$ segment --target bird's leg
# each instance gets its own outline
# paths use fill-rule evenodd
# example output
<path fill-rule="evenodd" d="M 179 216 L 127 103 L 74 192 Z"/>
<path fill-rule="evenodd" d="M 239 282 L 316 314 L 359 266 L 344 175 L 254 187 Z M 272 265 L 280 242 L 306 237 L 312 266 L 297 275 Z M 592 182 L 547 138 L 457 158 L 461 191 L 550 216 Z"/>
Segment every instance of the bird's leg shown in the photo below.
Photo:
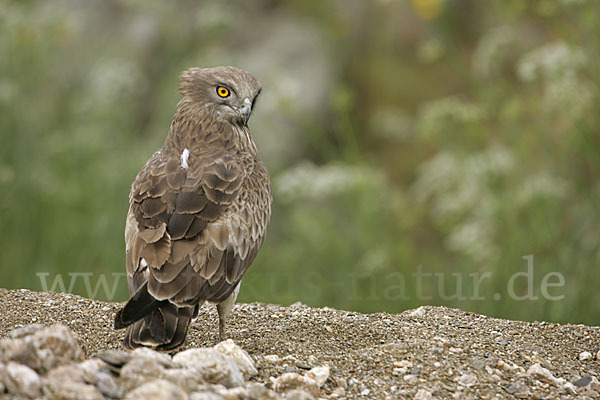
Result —
<path fill-rule="evenodd" d="M 239 282 L 237 286 L 234 290 L 229 297 L 222 302 L 217 305 L 217 309 L 219 317 L 219 340 L 222 341 L 226 340 L 226 334 L 225 330 L 226 320 L 230 313 L 237 298 L 239 291 L 240 286 Z"/>
<path fill-rule="evenodd" d="M 226 340 L 226 334 L 225 330 L 226 320 L 233 306 L 233 301 L 230 306 L 228 303 L 229 298 L 223 302 L 217 305 L 217 309 L 219 317 L 219 342 Z"/>

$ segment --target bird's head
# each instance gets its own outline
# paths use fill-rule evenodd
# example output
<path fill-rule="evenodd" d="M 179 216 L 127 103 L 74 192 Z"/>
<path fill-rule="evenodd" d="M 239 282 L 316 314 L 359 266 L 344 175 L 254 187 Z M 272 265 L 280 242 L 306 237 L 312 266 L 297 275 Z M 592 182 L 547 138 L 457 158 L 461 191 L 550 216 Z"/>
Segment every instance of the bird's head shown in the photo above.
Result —
<path fill-rule="evenodd" d="M 196 108 L 197 106 L 219 118 L 235 124 L 246 125 L 257 97 L 261 90 L 261 83 L 249 73 L 239 68 L 228 66 L 209 68 L 190 68 L 182 73 L 179 80 L 180 84 L 179 93 Z"/>

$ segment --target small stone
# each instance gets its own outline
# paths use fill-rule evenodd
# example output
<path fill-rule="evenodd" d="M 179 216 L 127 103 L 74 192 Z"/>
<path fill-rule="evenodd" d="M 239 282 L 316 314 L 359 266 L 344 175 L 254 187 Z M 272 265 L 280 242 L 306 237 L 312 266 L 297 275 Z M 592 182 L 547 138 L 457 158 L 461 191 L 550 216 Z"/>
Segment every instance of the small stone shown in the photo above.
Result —
<path fill-rule="evenodd" d="M 132 359 L 133 355 L 129 352 L 114 350 L 101 350 L 97 355 L 97 357 L 106 363 L 119 368 L 125 364 Z"/>
<path fill-rule="evenodd" d="M 559 379 L 553 376 L 551 372 L 545 368 L 541 367 L 540 364 L 536 363 L 527 370 L 527 374 L 532 376 L 543 382 L 550 383 L 556 386 L 560 386 L 564 383 L 564 379 Z"/>
<path fill-rule="evenodd" d="M 45 326 L 38 324 L 30 324 L 25 326 L 11 330 L 6 336 L 7 338 L 16 339 L 20 339 L 25 337 L 30 336 L 41 330 L 45 328 Z"/>
<path fill-rule="evenodd" d="M 584 361 L 592 359 L 593 357 L 591 353 L 587 351 L 584 351 L 579 354 L 578 358 L 580 361 Z"/>
<path fill-rule="evenodd" d="M 107 368 L 107 364 L 101 360 L 97 358 L 94 358 L 83 361 L 76 366 L 83 371 L 85 377 L 85 381 L 88 383 L 95 384 L 97 378 L 96 374 L 102 369 Z"/>
<path fill-rule="evenodd" d="M 163 375 L 163 379 L 168 380 L 176 385 L 181 388 L 188 393 L 192 392 L 197 391 L 199 386 L 205 383 L 201 376 L 194 371 L 190 369 L 182 368 L 172 368 L 164 371 Z"/>
<path fill-rule="evenodd" d="M 123 395 L 122 391 L 120 390 L 112 376 L 110 374 L 103 371 L 98 371 L 96 374 L 96 379 L 94 383 L 96 387 L 104 396 L 112 398 L 121 398 Z"/>
<path fill-rule="evenodd" d="M 433 398 L 433 396 L 431 392 L 425 389 L 419 389 L 413 398 L 415 400 L 432 400 Z"/>
<path fill-rule="evenodd" d="M 195 392 L 189 395 L 189 400 L 224 400 L 224 398 L 221 394 L 205 391 L 201 391 L 203 392 Z"/>
<path fill-rule="evenodd" d="M 61 381 L 66 381 L 66 380 L 83 383 L 86 383 L 85 375 L 85 371 L 76 364 L 71 364 L 67 365 L 58 366 L 47 373 L 46 378 L 50 380 Z"/>
<path fill-rule="evenodd" d="M 362 396 L 368 396 L 370 393 L 370 389 L 366 388 L 362 390 L 361 393 Z"/>
<path fill-rule="evenodd" d="M 254 400 L 273 400 L 280 399 L 280 397 L 277 393 L 272 390 L 269 390 L 264 384 L 256 382 L 249 382 L 246 384 L 247 396 L 248 398 Z"/>
<path fill-rule="evenodd" d="M 94 386 L 79 382 L 71 381 L 54 381 L 46 386 L 45 386 L 44 390 L 46 397 L 51 399 L 80 400 L 104 400 L 104 398 L 98 389 Z"/>
<path fill-rule="evenodd" d="M 530 396 L 530 392 L 528 387 L 524 384 L 520 382 L 515 382 L 517 383 L 512 383 L 505 386 L 506 391 L 514 396 L 518 398 L 527 398 Z"/>
<path fill-rule="evenodd" d="M 280 359 L 278 355 L 272 354 L 274 355 L 267 355 L 264 357 L 265 361 L 271 364 L 275 364 L 279 363 Z"/>
<path fill-rule="evenodd" d="M 71 361 L 83 362 L 84 355 L 76 337 L 65 325 L 57 324 L 46 328 L 42 329 L 26 339 L 31 338 L 33 345 L 36 349 L 37 354 L 45 360 L 42 364 L 47 372 L 56 365 Z"/>
<path fill-rule="evenodd" d="M 471 374 L 462 374 L 458 379 L 458 384 L 462 386 L 469 387 L 474 386 L 477 382 L 477 378 L 475 375 Z"/>
<path fill-rule="evenodd" d="M 568 393 L 572 395 L 577 395 L 578 393 L 577 389 L 575 385 L 569 382 L 568 382 L 563 385 L 563 389 Z"/>
<path fill-rule="evenodd" d="M 138 358 L 142 358 L 151 359 L 155 361 L 160 365 L 166 368 L 173 368 L 173 363 L 171 358 L 168 354 L 160 353 L 152 349 L 144 347 L 137 348 L 131 353 L 133 357 Z"/>
<path fill-rule="evenodd" d="M 394 367 L 405 368 L 410 369 L 408 368 L 413 368 L 413 363 L 410 361 L 406 360 L 402 360 L 400 361 L 394 361 L 393 363 Z"/>
<path fill-rule="evenodd" d="M 592 381 L 592 377 L 588 375 L 589 376 L 585 376 L 573 382 L 574 386 L 579 387 L 584 387 L 588 385 Z"/>
<path fill-rule="evenodd" d="M 229 388 L 244 385 L 244 378 L 237 365 L 234 361 L 224 355 L 219 351 L 213 348 L 195 348 L 180 352 L 173 357 L 173 362 L 178 366 L 192 370 L 202 377 L 202 379 L 209 383 L 222 384 Z"/>
<path fill-rule="evenodd" d="M 156 379 L 162 378 L 164 370 L 165 369 L 152 359 L 134 358 L 125 364 L 121 369 L 121 380 L 123 385 L 123 389 L 127 392 L 141 385 L 147 381 L 152 381 Z"/>
<path fill-rule="evenodd" d="M 426 313 L 424 306 L 422 306 L 418 308 L 407 312 L 407 315 L 410 317 L 419 318 L 423 318 L 425 315 L 425 311 Z"/>
<path fill-rule="evenodd" d="M 596 354 L 596 360 L 600 360 L 600 349 Z"/>
<path fill-rule="evenodd" d="M 307 377 L 315 380 L 319 386 L 320 387 L 322 387 L 325 383 L 329 377 L 330 372 L 330 368 L 327 366 L 324 366 L 320 367 L 315 367 L 309 370 L 305 375 Z"/>
<path fill-rule="evenodd" d="M 230 339 L 228 339 L 214 346 L 214 348 L 226 356 L 233 360 L 246 379 L 247 379 L 258 374 L 258 372 L 252 359 L 249 354 L 236 344 Z"/>
<path fill-rule="evenodd" d="M 125 396 L 125 400 L 161 400 L 165 399 L 176 400 L 187 400 L 188 398 L 187 394 L 181 389 L 174 384 L 168 381 L 161 379 L 160 379 L 145 383 L 141 386 L 131 391 Z"/>
<path fill-rule="evenodd" d="M 32 398 L 38 398 L 41 394 L 41 380 L 38 374 L 32 369 L 27 366 L 12 362 L 10 362 L 5 366 L 0 366 L 0 381 L 2 381 L 9 393 L 14 396 L 24 396 Z"/>
<path fill-rule="evenodd" d="M 308 392 L 314 396 L 319 396 L 320 392 L 319 385 L 315 380 L 308 377 L 302 376 L 296 373 L 285 373 L 279 377 L 274 379 L 273 387 L 276 392 L 280 393 L 284 393 L 293 390 L 297 389 L 304 390 Z"/>
<path fill-rule="evenodd" d="M 305 390 L 294 389 L 286 393 L 285 398 L 287 400 L 313 400 L 316 398 Z"/>
<path fill-rule="evenodd" d="M 500 359 L 497 360 L 496 366 L 499 370 L 506 371 L 510 371 L 514 370 L 514 367 L 513 367 L 506 362 Z"/>
<path fill-rule="evenodd" d="M 418 380 L 417 376 L 410 374 L 403 376 L 404 383 L 405 382 L 410 385 L 412 385 L 416 384 Z"/>

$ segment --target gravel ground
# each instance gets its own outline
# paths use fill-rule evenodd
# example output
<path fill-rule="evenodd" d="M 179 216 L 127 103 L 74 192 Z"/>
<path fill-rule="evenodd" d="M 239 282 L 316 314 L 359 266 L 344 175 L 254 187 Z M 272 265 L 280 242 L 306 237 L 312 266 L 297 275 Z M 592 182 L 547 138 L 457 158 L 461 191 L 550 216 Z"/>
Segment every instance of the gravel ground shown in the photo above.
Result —
<path fill-rule="evenodd" d="M 329 365 L 332 373 L 320 392 L 323 398 L 362 398 L 366 399 L 405 398 L 425 399 L 438 398 L 480 399 L 527 398 L 541 399 L 580 398 L 600 398 L 600 383 L 597 378 L 600 371 L 600 328 L 580 325 L 566 325 L 502 320 L 442 307 L 424 307 L 399 314 L 363 314 L 324 308 L 311 308 L 298 303 L 289 307 L 255 303 L 236 305 L 228 323 L 228 336 L 254 359 L 259 372 L 252 380 L 270 385 L 273 378 L 287 372 L 303 373 L 314 366 Z M 121 304 L 95 301 L 69 294 L 0 289 L 0 339 L 11 330 L 32 323 L 46 325 L 63 323 L 79 336 L 87 358 L 105 349 L 120 349 L 123 332 L 112 329 L 114 314 Z M 182 349 L 212 346 L 218 342 L 217 316 L 215 309 L 205 307 L 191 326 L 186 346 Z"/>

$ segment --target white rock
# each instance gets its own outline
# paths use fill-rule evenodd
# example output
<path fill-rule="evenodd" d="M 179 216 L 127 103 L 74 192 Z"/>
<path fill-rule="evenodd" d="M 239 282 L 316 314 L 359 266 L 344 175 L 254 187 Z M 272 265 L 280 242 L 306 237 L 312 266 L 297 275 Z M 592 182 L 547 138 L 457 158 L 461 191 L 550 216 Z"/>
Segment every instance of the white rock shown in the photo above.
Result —
<path fill-rule="evenodd" d="M 563 389 L 568 393 L 572 395 L 577 395 L 578 393 L 577 389 L 572 383 L 568 382 L 563 385 Z"/>
<path fill-rule="evenodd" d="M 125 364 L 121 369 L 120 373 L 121 381 L 121 386 L 124 392 L 128 392 L 148 381 L 152 381 L 163 377 L 164 372 L 164 368 L 158 364 L 154 359 L 133 358 Z"/>
<path fill-rule="evenodd" d="M 541 367 L 540 363 L 536 363 L 527 370 L 527 374 L 532 376 L 536 378 L 541 381 L 552 384 L 556 386 L 560 386 L 564 383 L 564 379 L 554 377 L 548 369 Z"/>
<path fill-rule="evenodd" d="M 425 316 L 426 311 L 424 307 L 425 306 L 422 306 L 420 307 L 409 312 L 408 311 L 408 316 L 417 318 L 421 318 Z"/>
<path fill-rule="evenodd" d="M 425 389 L 419 389 L 415 395 L 413 399 L 416 400 L 432 400 L 433 398 L 432 393 L 429 391 Z"/>
<path fill-rule="evenodd" d="M 477 378 L 475 375 L 471 374 L 462 374 L 458 379 L 458 384 L 462 386 L 469 387 L 474 386 L 477 382 Z"/>
<path fill-rule="evenodd" d="M 410 361 L 406 360 L 402 360 L 400 361 L 394 361 L 393 365 L 395 366 L 393 367 L 407 368 L 411 368 L 413 367 L 413 363 Z"/>
<path fill-rule="evenodd" d="M 578 359 L 581 361 L 589 360 L 593 358 L 593 357 L 591 353 L 587 351 L 584 351 L 579 354 Z"/>
<path fill-rule="evenodd" d="M 201 376 L 191 369 L 181 368 L 172 368 L 164 370 L 163 378 L 173 383 L 188 393 L 198 391 L 198 387 L 204 383 L 205 383 Z"/>
<path fill-rule="evenodd" d="M 180 352 L 173 357 L 173 361 L 175 365 L 195 371 L 205 381 L 211 383 L 222 384 L 229 388 L 244 385 L 244 378 L 237 365 L 234 361 L 217 350 L 213 348 L 195 348 Z"/>
<path fill-rule="evenodd" d="M 297 389 L 304 390 L 308 392 L 314 396 L 319 396 L 320 392 L 319 386 L 317 382 L 313 379 L 308 377 L 302 376 L 296 373 L 285 373 L 279 377 L 274 379 L 273 386 L 274 390 L 279 393 L 284 393 L 293 390 Z"/>
<path fill-rule="evenodd" d="M 11 395 L 19 395 L 37 399 L 41 394 L 41 380 L 38 374 L 32 369 L 24 365 L 12 362 L 9 362 L 0 373 L 0 377 L 6 387 Z"/>
<path fill-rule="evenodd" d="M 151 359 L 155 361 L 159 364 L 167 368 L 173 367 L 173 363 L 171 358 L 169 355 L 144 347 L 140 347 L 135 349 L 132 353 L 133 356 L 137 358 L 142 358 Z"/>
<path fill-rule="evenodd" d="M 148 382 L 137 388 L 131 391 L 126 395 L 125 400 L 161 400 L 165 399 L 174 400 L 187 400 L 188 396 L 184 391 L 174 384 L 168 381 L 161 379 L 159 379 L 154 381 Z"/>
<path fill-rule="evenodd" d="M 93 358 L 84 361 L 78 364 L 78 368 L 82 370 L 84 374 L 86 381 L 94 384 L 96 380 L 96 374 L 103 368 L 107 367 L 107 364 L 101 360 L 97 358 Z"/>
<path fill-rule="evenodd" d="M 216 393 L 205 391 L 201 391 L 203 392 L 195 392 L 190 394 L 189 396 L 189 400 L 224 400 L 224 397 L 221 395 Z"/>
<path fill-rule="evenodd" d="M 230 338 L 224 341 L 217 344 L 214 348 L 226 356 L 233 360 L 246 379 L 247 379 L 258 374 L 258 372 L 252 359 L 249 354 L 236 344 Z"/>
<path fill-rule="evenodd" d="M 57 324 L 50 327 L 42 329 L 38 331 L 30 337 L 25 338 L 25 340 L 30 340 L 36 350 L 38 356 L 43 359 L 42 365 L 47 372 L 53 367 L 58 364 L 70 361 L 83 361 L 84 355 L 79 344 L 77 339 L 71 331 L 64 325 Z"/>
<path fill-rule="evenodd" d="M 322 366 L 320 367 L 315 367 L 308 371 L 305 375 L 307 377 L 315 380 L 319 386 L 320 388 L 324 385 L 328 378 L 330 373 L 330 368 L 327 366 Z"/>
<path fill-rule="evenodd" d="M 406 383 L 412 385 L 416 384 L 418 380 L 417 376 L 416 376 L 412 374 L 408 374 L 404 376 L 403 379 Z"/>
<path fill-rule="evenodd" d="M 97 388 L 104 396 L 112 398 L 122 398 L 123 394 L 117 385 L 114 379 L 109 373 L 102 371 L 98 371 L 96 374 L 96 379 L 94 384 Z"/>
<path fill-rule="evenodd" d="M 94 386 L 79 382 L 66 380 L 68 381 L 54 381 L 44 387 L 44 391 L 50 399 L 67 399 L 90 400 L 104 400 L 104 398 L 99 390 Z"/>
<path fill-rule="evenodd" d="M 285 398 L 287 400 L 313 400 L 316 398 L 315 397 L 306 391 L 297 389 L 295 389 L 286 393 Z"/>
<path fill-rule="evenodd" d="M 280 359 L 278 355 L 274 355 L 267 355 L 264 357 L 265 361 L 271 364 L 275 364 L 279 363 Z"/>

